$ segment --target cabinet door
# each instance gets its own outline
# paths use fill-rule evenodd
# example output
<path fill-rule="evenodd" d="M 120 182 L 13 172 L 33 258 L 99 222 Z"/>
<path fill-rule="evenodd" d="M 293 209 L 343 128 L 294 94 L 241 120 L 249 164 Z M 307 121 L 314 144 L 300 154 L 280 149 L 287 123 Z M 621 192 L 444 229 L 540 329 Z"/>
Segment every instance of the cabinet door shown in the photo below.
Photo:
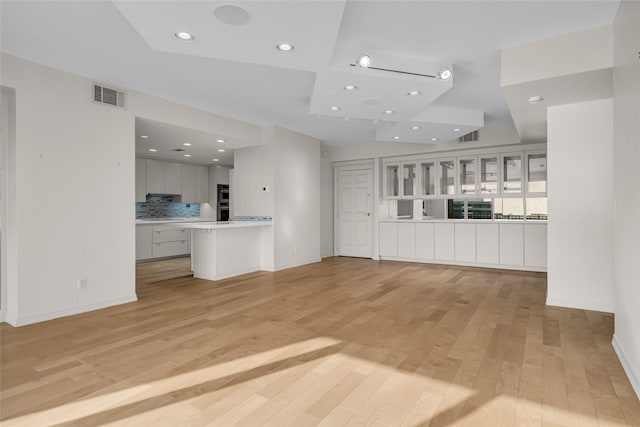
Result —
<path fill-rule="evenodd" d="M 165 162 L 156 160 L 146 160 L 146 192 L 153 194 L 161 194 L 165 193 L 164 187 L 165 177 Z"/>
<path fill-rule="evenodd" d="M 136 260 L 141 260 L 148 259 L 152 258 L 152 225 L 136 225 Z"/>
<path fill-rule="evenodd" d="M 181 174 L 182 164 L 179 163 L 165 162 L 165 194 L 181 194 L 182 189 L 181 182 Z"/>
<path fill-rule="evenodd" d="M 215 171 L 215 181 L 216 185 L 219 184 L 229 185 L 229 168 L 222 166 L 216 166 Z"/>
<path fill-rule="evenodd" d="M 398 257 L 398 232 L 397 223 L 391 222 L 381 222 L 379 230 L 380 230 L 379 252 L 381 257 Z"/>
<path fill-rule="evenodd" d="M 135 192 L 136 202 L 146 202 L 146 160 L 141 158 L 135 158 Z"/>
<path fill-rule="evenodd" d="M 398 256 L 404 258 L 415 258 L 415 247 L 416 243 L 415 228 L 415 223 L 397 223 L 398 244 Z"/>
<path fill-rule="evenodd" d="M 209 203 L 209 168 L 206 166 L 196 166 L 195 175 L 195 202 L 200 203 Z"/>
<path fill-rule="evenodd" d="M 500 258 L 500 264 L 503 265 L 522 266 L 524 263 L 524 240 L 523 225 L 521 224 L 499 224 Z"/>
<path fill-rule="evenodd" d="M 483 264 L 499 264 L 499 224 L 476 224 L 476 262 Z"/>
<path fill-rule="evenodd" d="M 524 262 L 525 266 L 536 267 L 547 267 L 547 224 L 526 224 L 524 227 Z"/>
<path fill-rule="evenodd" d="M 429 196 L 434 197 L 436 194 L 436 164 L 434 159 L 430 160 L 424 160 L 420 162 L 420 195 L 425 196 Z"/>
<path fill-rule="evenodd" d="M 439 260 L 452 261 L 454 260 L 455 256 L 454 250 L 455 240 L 454 224 L 444 223 L 435 223 L 435 259 Z"/>
<path fill-rule="evenodd" d="M 402 196 L 413 196 L 417 194 L 416 190 L 417 178 L 417 163 L 402 163 Z"/>
<path fill-rule="evenodd" d="M 384 166 L 383 176 L 384 184 L 384 197 L 399 197 L 401 189 L 400 188 L 401 184 L 400 177 L 400 164 L 388 164 Z"/>
<path fill-rule="evenodd" d="M 454 195 L 456 186 L 456 163 L 455 159 L 438 159 L 438 195 Z"/>
<path fill-rule="evenodd" d="M 455 224 L 455 239 L 454 237 L 455 257 L 455 261 L 474 263 L 476 262 L 476 224 Z"/>
<path fill-rule="evenodd" d="M 489 155 L 479 156 L 479 179 L 480 189 L 479 187 L 480 194 L 498 194 L 500 185 L 499 156 L 497 155 Z"/>
<path fill-rule="evenodd" d="M 501 167 L 502 189 L 502 194 L 521 194 L 523 189 L 523 170 L 522 153 L 513 153 L 511 154 L 503 154 L 501 157 L 502 169 Z"/>
<path fill-rule="evenodd" d="M 434 250 L 435 248 L 434 243 L 435 239 L 434 232 L 434 224 L 430 223 L 417 223 L 415 226 L 415 255 L 417 259 L 434 260 Z"/>
<path fill-rule="evenodd" d="M 526 174 L 526 193 L 533 195 L 546 195 L 547 191 L 547 155 L 545 151 L 531 151 L 525 153 L 526 162 L 525 166 Z"/>
<path fill-rule="evenodd" d="M 196 200 L 196 167 L 192 165 L 183 164 L 181 168 L 181 199 L 182 203 L 194 203 Z"/>
<path fill-rule="evenodd" d="M 464 196 L 470 196 L 477 195 L 478 191 L 478 165 L 476 157 L 463 157 L 458 159 L 458 183 L 459 185 L 458 194 Z"/>

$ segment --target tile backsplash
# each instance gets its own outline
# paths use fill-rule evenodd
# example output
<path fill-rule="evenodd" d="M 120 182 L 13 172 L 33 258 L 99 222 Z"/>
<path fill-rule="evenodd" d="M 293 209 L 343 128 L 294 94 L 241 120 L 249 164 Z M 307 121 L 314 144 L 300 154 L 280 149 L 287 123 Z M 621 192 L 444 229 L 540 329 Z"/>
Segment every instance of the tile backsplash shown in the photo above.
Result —
<path fill-rule="evenodd" d="M 136 202 L 136 219 L 157 218 L 190 217 L 200 217 L 200 204 L 196 203 L 184 204 L 186 203 L 173 203 L 173 196 L 167 195 L 157 195 L 148 195 L 145 203 Z"/>

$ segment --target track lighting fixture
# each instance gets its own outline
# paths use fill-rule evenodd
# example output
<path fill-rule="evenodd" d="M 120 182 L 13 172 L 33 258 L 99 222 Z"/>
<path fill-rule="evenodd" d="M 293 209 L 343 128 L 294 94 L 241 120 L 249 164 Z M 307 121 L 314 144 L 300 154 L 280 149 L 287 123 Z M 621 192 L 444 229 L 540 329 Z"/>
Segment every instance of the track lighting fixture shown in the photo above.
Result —
<path fill-rule="evenodd" d="M 354 67 L 358 67 L 367 68 L 380 71 L 384 71 L 397 73 L 418 76 L 423 77 L 427 77 L 442 80 L 449 80 L 452 76 L 452 70 L 448 68 L 444 68 L 439 72 L 435 75 L 416 73 L 398 70 L 389 69 L 370 66 L 372 61 L 370 55 L 361 55 L 354 64 L 348 64 Z"/>

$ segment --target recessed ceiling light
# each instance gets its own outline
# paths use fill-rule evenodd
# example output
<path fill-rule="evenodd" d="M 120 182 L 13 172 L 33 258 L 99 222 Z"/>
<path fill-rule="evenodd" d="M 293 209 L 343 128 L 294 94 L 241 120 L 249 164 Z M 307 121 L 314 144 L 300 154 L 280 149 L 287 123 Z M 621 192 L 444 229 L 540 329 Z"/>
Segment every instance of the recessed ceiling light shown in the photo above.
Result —
<path fill-rule="evenodd" d="M 454 128 L 453 130 L 454 132 L 458 132 L 462 129 L 458 128 Z"/>
<path fill-rule="evenodd" d="M 149 138 L 149 136 L 147 135 L 140 135 L 140 138 L 145 139 Z"/>
<path fill-rule="evenodd" d="M 357 63 L 358 66 L 363 67 L 365 68 L 369 66 L 371 62 L 371 60 L 370 56 L 366 55 L 362 55 L 362 56 L 358 58 Z"/>
<path fill-rule="evenodd" d="M 400 139 L 400 136 L 393 136 L 393 138 L 391 139 L 398 140 Z"/>
<path fill-rule="evenodd" d="M 541 96 L 533 96 L 527 99 L 530 104 L 536 104 L 541 102 L 545 99 Z"/>
<path fill-rule="evenodd" d="M 217 139 L 216 142 L 220 143 L 224 143 L 226 141 L 223 139 Z"/>
<path fill-rule="evenodd" d="M 341 109 L 340 107 L 336 106 L 332 106 L 328 109 L 331 111 L 340 111 Z"/>
<path fill-rule="evenodd" d="M 159 150 L 152 148 L 148 149 L 149 152 L 156 152 Z"/>
<path fill-rule="evenodd" d="M 432 140 L 430 141 L 436 141 L 439 139 L 434 137 L 430 139 Z"/>
<path fill-rule="evenodd" d="M 421 92 L 419 91 L 414 91 L 416 90 L 412 91 L 411 91 L 406 94 L 409 96 L 417 96 L 421 94 Z"/>
<path fill-rule="evenodd" d="M 184 157 L 191 157 L 191 155 L 189 154 L 184 154 Z"/>
<path fill-rule="evenodd" d="M 190 41 L 195 39 L 195 37 L 193 34 L 186 32 L 177 32 L 173 35 L 180 40 L 185 41 Z"/>
<path fill-rule="evenodd" d="M 357 89 L 357 86 L 353 85 L 346 85 L 343 90 L 352 91 Z"/>
<path fill-rule="evenodd" d="M 189 143 L 183 143 L 184 146 L 190 146 L 193 144 Z"/>
<path fill-rule="evenodd" d="M 214 158 L 213 160 L 212 158 L 212 161 L 217 162 L 220 160 L 218 158 Z"/>
<path fill-rule="evenodd" d="M 452 72 L 450 69 L 446 68 L 444 68 L 438 73 L 437 77 L 438 77 L 443 80 L 447 80 L 451 78 L 452 76 Z"/>
<path fill-rule="evenodd" d="M 392 110 L 385 110 L 383 113 L 387 115 L 392 114 L 396 111 Z"/>
<path fill-rule="evenodd" d="M 217 151 L 223 153 L 221 152 L 225 152 L 225 149 L 218 149 Z"/>
<path fill-rule="evenodd" d="M 410 129 L 413 130 L 417 130 L 421 128 L 418 126 L 411 126 Z"/>
<path fill-rule="evenodd" d="M 285 52 L 289 52 L 293 50 L 294 50 L 294 46 L 292 44 L 286 43 L 280 43 L 276 45 L 276 48 L 280 51 Z"/>

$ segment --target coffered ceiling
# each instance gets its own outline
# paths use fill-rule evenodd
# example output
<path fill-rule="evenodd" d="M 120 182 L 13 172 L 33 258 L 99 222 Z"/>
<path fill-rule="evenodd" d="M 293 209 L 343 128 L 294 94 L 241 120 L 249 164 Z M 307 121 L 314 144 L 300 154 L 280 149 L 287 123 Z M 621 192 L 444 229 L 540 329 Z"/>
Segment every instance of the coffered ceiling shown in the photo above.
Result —
<path fill-rule="evenodd" d="M 611 23 L 619 1 L 334 1 L 150 1 L 89 1 L 85 2 L 33 1 L 2 1 L 2 51 L 7 53 L 123 87 L 142 91 L 198 108 L 261 125 L 277 125 L 316 137 L 329 145 L 379 140 L 429 144 L 450 142 L 462 134 L 488 125 L 513 123 L 500 83 L 500 52 L 501 48 Z M 398 73 L 351 66 L 362 53 L 371 56 L 373 67 L 412 73 Z M 412 75 L 419 74 L 435 75 L 445 67 L 454 71 L 450 80 Z M 178 32 L 190 32 L 195 39 L 186 41 L 176 38 Z M 292 44 L 294 49 L 285 53 L 275 47 L 282 43 Z M 355 90 L 344 90 L 347 85 L 357 86 Z"/>

